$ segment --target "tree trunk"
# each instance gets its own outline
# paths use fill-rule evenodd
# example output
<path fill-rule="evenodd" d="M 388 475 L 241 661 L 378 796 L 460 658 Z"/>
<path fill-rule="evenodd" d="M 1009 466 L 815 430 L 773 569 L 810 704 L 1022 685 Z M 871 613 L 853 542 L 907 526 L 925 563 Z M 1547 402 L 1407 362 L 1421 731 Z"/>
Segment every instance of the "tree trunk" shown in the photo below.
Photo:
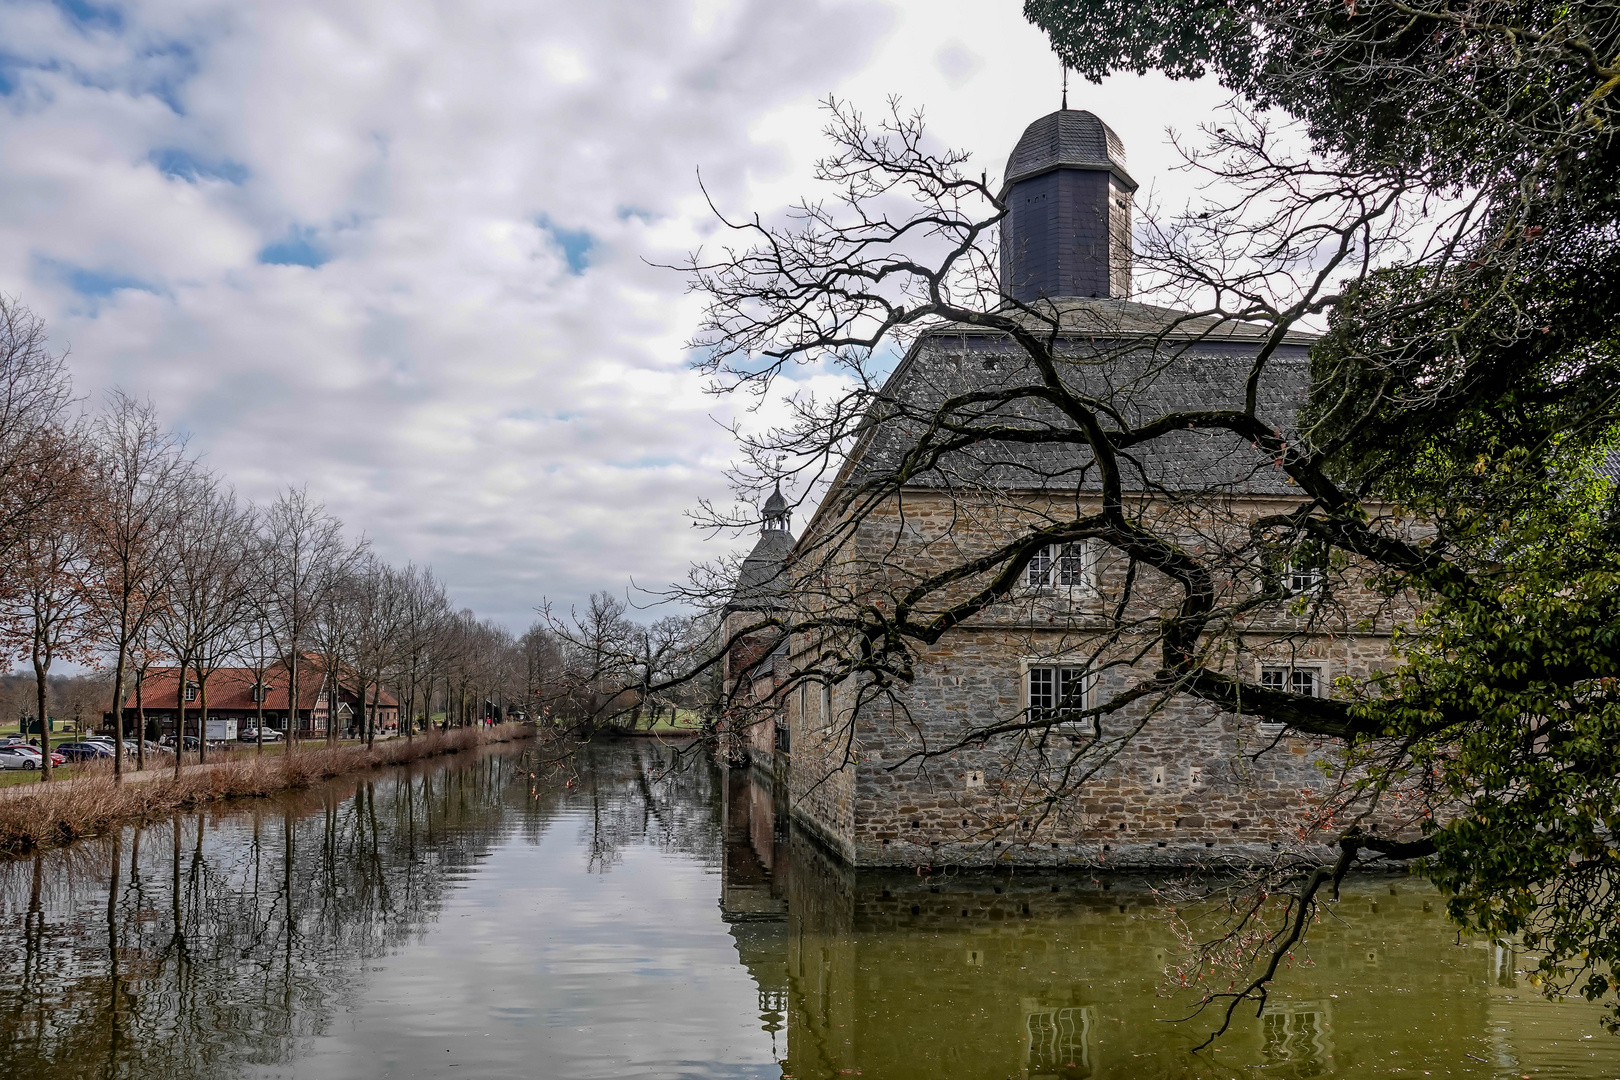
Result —
<path fill-rule="evenodd" d="M 295 641 L 289 663 L 289 702 L 287 730 L 285 734 L 287 742 L 285 753 L 291 755 L 296 749 L 298 722 L 297 696 L 298 682 L 298 659 Z"/>
<path fill-rule="evenodd" d="M 51 745 L 48 721 L 48 674 L 52 660 L 49 650 L 43 647 L 36 633 L 32 651 L 32 659 L 36 677 L 36 700 L 38 720 L 41 736 L 41 782 L 48 782 L 52 777 Z"/>
<path fill-rule="evenodd" d="M 121 634 L 115 668 L 115 676 L 113 692 L 112 714 L 115 730 L 115 751 L 114 774 L 117 781 L 121 783 L 123 768 L 123 742 L 122 691 L 127 659 L 127 641 Z"/>
<path fill-rule="evenodd" d="M 206 687 L 206 677 L 200 662 L 197 669 L 199 680 L 199 763 L 207 763 L 207 733 L 208 711 Z"/>
<path fill-rule="evenodd" d="M 328 656 L 328 677 L 331 681 L 328 697 L 329 704 L 326 740 L 329 746 L 335 746 L 338 741 L 337 720 L 341 694 L 340 680 L 337 673 L 338 661 L 336 656 Z"/>
<path fill-rule="evenodd" d="M 137 771 L 144 771 L 144 750 L 146 726 L 143 698 L 143 689 L 145 669 L 141 668 L 136 671 L 135 692 L 137 719 Z"/>
<path fill-rule="evenodd" d="M 179 779 L 183 765 L 186 711 L 186 673 L 188 665 L 187 660 L 182 658 L 179 665 L 179 681 L 177 687 L 177 721 L 175 749 L 174 776 Z"/>
<path fill-rule="evenodd" d="M 256 673 L 256 680 L 257 690 L 255 695 L 256 699 L 256 755 L 262 756 L 264 745 L 263 737 L 264 721 L 264 703 L 267 696 L 267 670 Z"/>

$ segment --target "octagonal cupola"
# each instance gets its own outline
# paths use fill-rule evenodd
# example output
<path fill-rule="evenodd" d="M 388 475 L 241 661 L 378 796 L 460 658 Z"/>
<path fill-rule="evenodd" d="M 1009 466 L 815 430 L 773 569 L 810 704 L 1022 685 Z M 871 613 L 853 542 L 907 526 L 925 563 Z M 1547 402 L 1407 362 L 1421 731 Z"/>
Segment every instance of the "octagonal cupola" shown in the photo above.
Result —
<path fill-rule="evenodd" d="M 1137 185 L 1126 170 L 1124 145 L 1115 132 L 1091 112 L 1064 108 L 1029 124 L 1008 160 L 1002 196 L 1009 208 L 1001 223 L 1001 292 L 1018 301 L 1077 297 L 1124 298 L 1131 292 L 1131 204 Z"/>

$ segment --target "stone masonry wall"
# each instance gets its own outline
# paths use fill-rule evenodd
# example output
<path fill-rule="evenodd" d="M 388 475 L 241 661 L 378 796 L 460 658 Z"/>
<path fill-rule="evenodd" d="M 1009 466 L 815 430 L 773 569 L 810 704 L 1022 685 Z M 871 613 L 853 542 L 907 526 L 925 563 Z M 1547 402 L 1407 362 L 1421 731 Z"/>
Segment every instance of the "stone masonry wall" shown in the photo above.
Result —
<path fill-rule="evenodd" d="M 1104 717 L 1097 739 L 1056 733 L 1040 738 L 1005 736 L 936 757 L 918 756 L 950 746 L 970 727 L 1016 718 L 1024 707 L 1025 668 L 1030 662 L 1093 664 L 1102 670 L 1097 691 L 1104 699 L 1154 672 L 1157 654 L 1137 655 L 1130 633 L 1099 657 L 1090 655 L 1108 605 L 1123 591 L 1125 567 L 1102 558 L 1095 563 L 1095 589 L 1083 594 L 1022 596 L 949 633 L 918 657 L 915 680 L 850 727 L 847 720 L 853 687 L 837 687 L 830 718 L 818 686 L 802 685 L 785 700 L 793 754 L 788 772 L 792 813 L 834 850 L 857 865 L 1181 866 L 1257 856 L 1310 841 L 1302 826 L 1328 781 L 1321 764 L 1334 750 L 1323 741 L 1286 737 L 1185 695 Z M 1334 569 L 1330 603 L 1311 611 L 1308 598 L 1247 621 L 1226 639 L 1224 668 L 1255 680 L 1262 664 L 1312 668 L 1326 694 L 1339 676 L 1364 677 L 1390 662 L 1390 629 L 1411 612 L 1390 609 L 1348 567 Z M 869 516 L 845 565 L 875 578 L 874 566 L 904 582 L 1005 539 L 988 528 L 963 529 L 961 503 L 929 492 L 907 492 L 904 504 Z M 1222 506 L 1228 532 L 1287 504 L 1280 499 L 1254 499 Z M 1139 572 L 1133 594 L 1142 627 L 1169 593 Z M 1029 527 L 1004 503 L 995 513 L 1007 530 Z M 795 656 L 807 656 L 815 643 L 797 640 Z M 1034 515 L 1049 505 L 1031 500 Z"/>

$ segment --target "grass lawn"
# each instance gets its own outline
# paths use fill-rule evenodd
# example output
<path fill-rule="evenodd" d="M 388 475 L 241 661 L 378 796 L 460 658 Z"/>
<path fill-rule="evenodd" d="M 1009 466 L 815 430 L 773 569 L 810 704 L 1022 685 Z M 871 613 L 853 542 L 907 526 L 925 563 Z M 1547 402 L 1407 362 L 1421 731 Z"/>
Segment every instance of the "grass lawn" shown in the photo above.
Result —
<path fill-rule="evenodd" d="M 236 742 L 225 746 L 210 746 L 208 759 L 210 763 L 255 755 L 257 744 Z M 2 770 L 0 774 L 0 788 L 40 782 L 39 770 Z M 146 761 L 147 771 L 173 768 L 173 759 L 168 754 L 148 754 Z M 53 778 L 65 779 L 77 775 L 76 763 L 67 763 L 54 767 Z M 327 745 L 323 737 L 302 739 L 299 744 L 301 749 L 319 749 Z M 264 755 L 279 755 L 286 752 L 286 742 L 264 743 Z M 78 736 L 52 732 L 52 744 L 79 741 Z M 342 739 L 336 744 L 341 747 L 361 746 L 365 741 Z M 196 752 L 188 752 L 186 758 L 187 766 L 198 763 Z M 0 735 L 16 735 L 18 727 L 14 724 L 8 729 L 0 729 Z M 132 772 L 136 765 L 132 755 L 125 765 Z"/>
<path fill-rule="evenodd" d="M 698 713 L 686 710 L 677 710 L 673 716 L 667 715 L 661 715 L 656 723 L 649 730 L 656 732 L 694 732 L 700 729 L 702 725 L 702 718 Z"/>

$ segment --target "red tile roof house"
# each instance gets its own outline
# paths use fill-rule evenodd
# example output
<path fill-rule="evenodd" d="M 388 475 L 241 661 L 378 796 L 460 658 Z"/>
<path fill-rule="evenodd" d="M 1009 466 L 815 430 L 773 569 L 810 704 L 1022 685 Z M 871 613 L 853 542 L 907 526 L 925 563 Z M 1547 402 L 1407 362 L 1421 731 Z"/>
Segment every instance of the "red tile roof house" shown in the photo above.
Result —
<path fill-rule="evenodd" d="M 258 718 L 260 689 L 256 673 L 252 668 L 220 668 L 207 678 L 208 717 L 213 738 L 234 738 L 239 731 L 253 727 Z M 153 667 L 142 682 L 141 693 L 149 734 L 154 727 L 160 735 L 174 735 L 179 711 L 179 675 L 177 667 Z M 299 665 L 297 719 L 300 736 L 325 736 L 329 717 L 328 674 L 313 656 Z M 289 674 L 285 665 L 277 663 L 266 672 L 262 691 L 265 727 L 287 732 Z M 343 671 L 338 684 L 338 725 L 341 733 L 360 726 L 359 681 L 351 672 Z M 379 732 L 398 728 L 400 702 L 388 690 L 366 687 L 367 705 L 376 695 L 376 721 Z M 201 714 L 201 693 L 193 671 L 186 685 L 186 734 L 196 735 Z M 136 696 L 132 688 L 123 705 L 126 730 L 132 737 L 138 720 Z"/>

